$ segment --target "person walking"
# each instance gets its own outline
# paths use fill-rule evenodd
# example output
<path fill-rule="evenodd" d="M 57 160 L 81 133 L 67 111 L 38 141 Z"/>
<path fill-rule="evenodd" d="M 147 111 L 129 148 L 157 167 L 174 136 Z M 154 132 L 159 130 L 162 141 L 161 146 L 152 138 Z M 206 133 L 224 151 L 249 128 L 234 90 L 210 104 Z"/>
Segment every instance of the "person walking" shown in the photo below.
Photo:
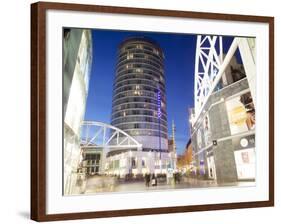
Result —
<path fill-rule="evenodd" d="M 145 184 L 148 188 L 149 187 L 150 181 L 150 175 L 151 174 L 147 173 L 145 175 Z"/>
<path fill-rule="evenodd" d="M 155 174 L 154 173 L 152 174 L 151 185 L 153 186 L 157 186 L 157 179 Z"/>
<path fill-rule="evenodd" d="M 176 178 L 176 172 L 173 173 L 174 184 L 176 184 L 177 179 Z"/>
<path fill-rule="evenodd" d="M 167 183 L 168 185 L 172 184 L 173 176 L 173 174 L 170 170 L 168 173 L 167 171 L 167 175 L 166 178 L 167 176 L 166 180 L 167 178 Z"/>
<path fill-rule="evenodd" d="M 174 182 L 175 184 L 180 183 L 180 173 L 177 171 L 175 171 L 173 175 L 174 179 Z"/>
<path fill-rule="evenodd" d="M 178 173 L 177 171 L 176 176 L 177 183 L 180 183 L 181 175 L 179 171 Z"/>

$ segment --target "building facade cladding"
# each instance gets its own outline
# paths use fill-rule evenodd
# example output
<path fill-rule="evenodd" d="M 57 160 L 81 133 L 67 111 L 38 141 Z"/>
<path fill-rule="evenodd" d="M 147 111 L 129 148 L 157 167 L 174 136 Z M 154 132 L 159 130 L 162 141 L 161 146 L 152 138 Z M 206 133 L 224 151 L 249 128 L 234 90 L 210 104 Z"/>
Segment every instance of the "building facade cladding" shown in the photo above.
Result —
<path fill-rule="evenodd" d="M 219 182 L 233 182 L 241 180 L 251 180 L 254 184 L 255 176 L 255 90 L 252 84 L 255 80 L 256 75 L 255 70 L 255 60 L 248 60 L 250 56 L 255 56 L 255 38 L 248 38 L 242 41 L 247 45 L 247 42 L 250 47 L 239 47 L 239 51 L 243 64 L 239 64 L 235 56 L 233 56 L 225 70 L 224 74 L 205 104 L 195 122 L 192 123 L 191 132 L 192 146 L 194 154 L 193 163 L 196 167 L 196 174 L 208 178 L 215 179 Z M 191 122 L 194 115 L 194 109 L 191 116 Z M 249 61 L 253 62 L 251 66 L 248 65 Z"/>
<path fill-rule="evenodd" d="M 111 124 L 126 132 L 143 145 L 143 149 L 149 149 L 159 151 L 168 151 L 168 145 L 166 99 L 165 81 L 164 70 L 164 55 L 158 44 L 146 38 L 129 38 L 120 44 L 118 54 L 116 70 L 116 74 L 114 82 L 111 120 Z"/>
<path fill-rule="evenodd" d="M 219 182 L 234 182 L 240 179 L 255 179 L 255 174 L 254 170 L 250 171 L 249 170 L 254 168 L 254 164 L 248 166 L 248 171 L 243 170 L 238 163 L 239 157 L 238 153 L 247 150 L 255 150 L 255 137 L 254 128 L 248 128 L 246 123 L 247 117 L 243 118 L 238 118 L 238 116 L 243 116 L 242 106 L 237 106 L 230 109 L 228 105 L 234 99 L 238 99 L 239 102 L 244 96 L 250 94 L 247 78 L 243 78 L 235 83 L 220 90 L 212 94 L 203 109 L 203 111 L 192 128 L 192 147 L 194 151 L 194 160 L 198 174 L 207 178 L 215 179 Z M 233 131 L 233 126 L 241 125 L 241 130 Z M 247 144 L 242 144 L 243 140 L 247 142 Z M 242 174 L 242 172 L 248 172 L 248 174 Z M 247 160 L 253 160 L 251 159 L 244 159 Z M 245 114 L 247 113 L 245 109 Z M 251 161 L 246 161 L 250 163 Z"/>
<path fill-rule="evenodd" d="M 88 89 L 88 85 L 92 62 L 92 38 L 90 30 L 76 29 L 64 29 L 64 69 L 63 73 L 64 77 L 64 194 L 72 194 L 76 185 L 77 177 L 77 169 L 80 157 L 80 125 L 84 118 L 85 108 Z"/>

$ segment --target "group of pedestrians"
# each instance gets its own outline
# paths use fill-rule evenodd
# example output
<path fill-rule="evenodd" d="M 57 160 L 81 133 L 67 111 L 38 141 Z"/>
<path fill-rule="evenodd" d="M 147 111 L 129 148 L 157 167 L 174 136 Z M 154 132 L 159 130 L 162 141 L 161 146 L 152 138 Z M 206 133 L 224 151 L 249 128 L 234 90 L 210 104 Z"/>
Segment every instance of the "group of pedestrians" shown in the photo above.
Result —
<path fill-rule="evenodd" d="M 157 178 L 155 174 L 153 172 L 152 176 L 150 173 L 146 173 L 144 177 L 145 179 L 145 184 L 148 188 L 150 186 L 150 182 L 151 182 L 151 186 L 157 186 Z"/>
<path fill-rule="evenodd" d="M 170 184 L 179 184 L 181 180 L 181 173 L 177 171 L 172 173 L 166 173 L 168 174 L 164 177 L 166 178 L 168 186 Z M 152 176 L 150 173 L 146 173 L 144 177 L 145 183 L 145 184 L 148 188 L 150 185 L 153 186 L 157 186 L 157 178 L 155 174 L 153 172 Z"/>

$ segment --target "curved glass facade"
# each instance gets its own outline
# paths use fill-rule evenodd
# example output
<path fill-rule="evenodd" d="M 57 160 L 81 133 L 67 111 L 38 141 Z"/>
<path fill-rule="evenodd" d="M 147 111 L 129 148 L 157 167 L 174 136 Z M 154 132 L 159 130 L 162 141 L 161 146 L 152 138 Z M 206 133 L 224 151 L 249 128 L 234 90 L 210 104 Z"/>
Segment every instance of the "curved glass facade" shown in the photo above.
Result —
<path fill-rule="evenodd" d="M 116 76 L 114 80 L 112 108 L 111 120 L 111 124 L 123 130 L 140 142 L 144 148 L 148 148 L 154 150 L 167 150 L 168 145 L 167 140 L 168 136 L 167 131 L 166 91 L 165 88 L 164 63 L 164 55 L 158 44 L 153 41 L 146 38 L 129 38 L 120 44 L 117 56 Z"/>

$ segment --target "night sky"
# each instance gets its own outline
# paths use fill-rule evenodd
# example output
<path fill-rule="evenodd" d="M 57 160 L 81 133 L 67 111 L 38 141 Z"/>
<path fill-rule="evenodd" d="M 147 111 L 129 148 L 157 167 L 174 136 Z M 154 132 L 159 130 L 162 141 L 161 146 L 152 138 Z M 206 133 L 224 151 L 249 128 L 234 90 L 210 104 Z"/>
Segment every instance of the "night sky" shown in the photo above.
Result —
<path fill-rule="evenodd" d="M 196 35 L 162 33 L 116 31 L 108 30 L 92 30 L 93 46 L 93 58 L 92 73 L 90 79 L 86 110 L 84 120 L 92 120 L 99 121 L 110 124 L 110 120 L 113 89 L 113 82 L 115 74 L 115 68 L 117 60 L 117 55 L 118 45 L 126 38 L 134 36 L 138 36 L 147 37 L 157 42 L 162 49 L 165 55 L 164 65 L 166 81 L 167 106 L 168 126 L 168 135 L 172 136 L 172 120 L 174 120 L 176 128 L 176 142 L 178 155 L 183 152 L 190 137 L 188 119 L 188 108 L 193 107 L 194 103 L 193 95 L 194 83 L 194 71 L 195 57 Z"/>

